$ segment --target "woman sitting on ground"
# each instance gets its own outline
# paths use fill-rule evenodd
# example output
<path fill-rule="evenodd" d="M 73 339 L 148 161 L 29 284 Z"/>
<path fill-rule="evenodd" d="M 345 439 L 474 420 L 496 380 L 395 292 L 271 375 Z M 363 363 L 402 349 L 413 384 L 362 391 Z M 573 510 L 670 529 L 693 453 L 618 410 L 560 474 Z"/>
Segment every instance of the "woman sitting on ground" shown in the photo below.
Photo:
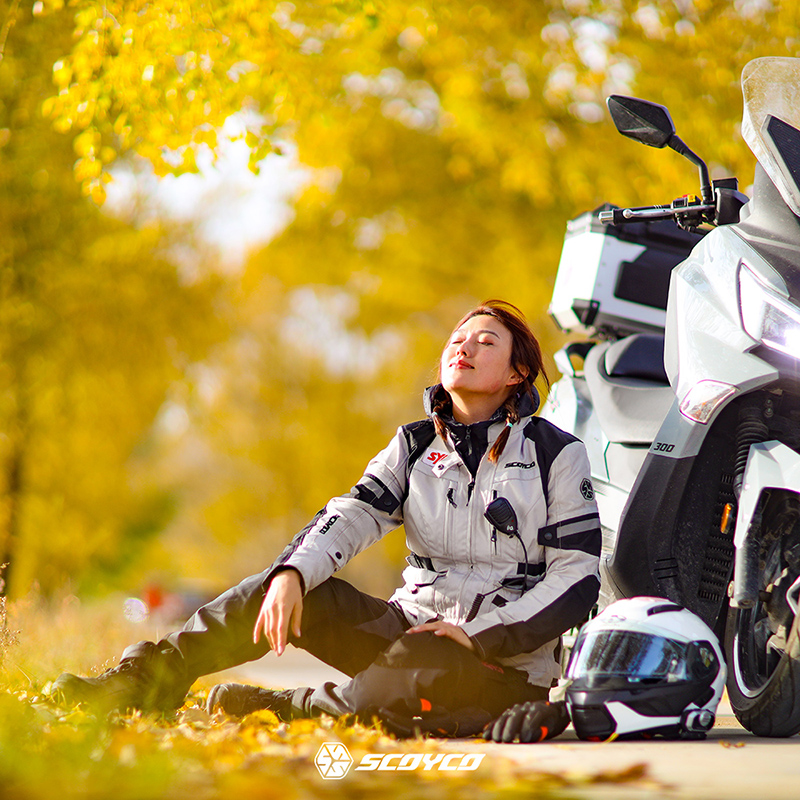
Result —
<path fill-rule="evenodd" d="M 402 426 L 349 493 L 331 500 L 264 572 L 250 577 L 198 610 L 182 629 L 155 643 L 143 641 L 126 649 L 118 666 L 96 677 L 60 676 L 53 689 L 64 703 L 86 702 L 104 708 L 170 709 L 180 706 L 195 678 L 259 658 L 272 649 L 280 657 L 288 643 L 304 649 L 351 677 L 343 683 L 276 691 L 237 684 L 222 684 L 211 689 L 208 706 L 239 715 L 265 707 L 284 720 L 325 714 L 370 720 L 377 716 L 395 731 L 408 730 L 410 721 L 444 735 L 472 735 L 513 704 L 544 699 L 559 675 L 558 636 L 584 619 L 597 598 L 601 535 L 583 443 L 535 415 L 539 400 L 533 381 L 544 374 L 540 346 L 518 309 L 502 301 L 487 301 L 461 319 L 443 350 L 439 383 L 425 392 L 427 419 Z M 333 575 L 355 555 L 402 523 L 410 551 L 401 586 L 388 601 L 367 595 Z"/>

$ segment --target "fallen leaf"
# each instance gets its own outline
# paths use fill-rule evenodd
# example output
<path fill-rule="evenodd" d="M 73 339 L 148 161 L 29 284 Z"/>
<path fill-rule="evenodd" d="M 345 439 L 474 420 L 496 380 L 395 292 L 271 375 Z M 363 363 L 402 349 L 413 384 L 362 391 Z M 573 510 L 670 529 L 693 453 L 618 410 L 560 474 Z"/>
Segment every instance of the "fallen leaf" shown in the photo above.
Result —
<path fill-rule="evenodd" d="M 648 765 L 644 763 L 637 763 L 621 770 L 612 770 L 598 773 L 589 777 L 588 783 L 622 783 L 637 782 L 649 779 Z"/>
<path fill-rule="evenodd" d="M 211 721 L 211 717 L 204 709 L 197 707 L 190 707 L 180 713 L 178 717 L 178 722 L 182 723 L 208 725 Z"/>

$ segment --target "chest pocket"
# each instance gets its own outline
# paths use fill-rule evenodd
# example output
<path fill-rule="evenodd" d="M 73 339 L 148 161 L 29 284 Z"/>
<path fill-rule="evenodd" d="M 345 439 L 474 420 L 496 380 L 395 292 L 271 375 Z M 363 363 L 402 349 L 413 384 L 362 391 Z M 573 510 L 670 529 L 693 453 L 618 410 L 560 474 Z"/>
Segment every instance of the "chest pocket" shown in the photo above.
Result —
<path fill-rule="evenodd" d="M 457 462 L 443 460 L 434 464 L 422 459 L 413 467 L 409 480 L 409 492 L 404 511 L 404 520 L 409 547 L 414 551 L 429 556 L 449 557 L 451 532 L 454 525 L 453 516 L 462 501 L 460 497 L 464 489 L 459 470 L 464 468 Z"/>
<path fill-rule="evenodd" d="M 535 543 L 538 528 L 546 522 L 547 515 L 545 499 L 542 491 L 540 470 L 535 460 L 529 458 L 525 460 L 503 455 L 499 462 L 493 486 L 496 496 L 505 497 L 511 504 L 517 516 L 519 532 L 526 542 Z"/>

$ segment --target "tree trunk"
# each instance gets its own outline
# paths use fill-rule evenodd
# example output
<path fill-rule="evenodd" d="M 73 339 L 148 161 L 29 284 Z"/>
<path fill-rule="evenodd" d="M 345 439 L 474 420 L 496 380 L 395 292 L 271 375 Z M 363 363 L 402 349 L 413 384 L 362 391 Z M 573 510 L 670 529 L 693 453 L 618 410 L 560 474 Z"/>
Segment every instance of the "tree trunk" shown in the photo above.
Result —
<path fill-rule="evenodd" d="M 8 464 L 7 495 L 8 510 L 7 515 L 7 525 L 0 565 L 4 567 L 0 584 L 0 596 L 8 595 L 19 538 L 20 503 L 22 494 L 23 452 L 24 448 L 22 442 L 23 436 L 20 432 L 20 438 L 15 445 Z"/>

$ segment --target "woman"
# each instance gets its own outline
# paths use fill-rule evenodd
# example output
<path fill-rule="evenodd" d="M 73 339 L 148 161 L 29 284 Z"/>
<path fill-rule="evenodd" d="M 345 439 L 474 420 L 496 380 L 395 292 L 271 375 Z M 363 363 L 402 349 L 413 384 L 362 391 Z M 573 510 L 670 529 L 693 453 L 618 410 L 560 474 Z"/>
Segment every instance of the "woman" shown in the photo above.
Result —
<path fill-rule="evenodd" d="M 597 599 L 601 533 L 589 475 L 589 463 L 582 443 L 534 415 L 539 398 L 533 382 L 544 373 L 540 348 L 518 308 L 501 301 L 488 301 L 467 314 L 456 327 L 441 356 L 439 384 L 425 391 L 427 419 L 401 427 L 386 449 L 375 457 L 351 493 L 331 500 L 264 573 L 252 576 L 197 611 L 182 629 L 157 643 L 142 642 L 126 649 L 119 666 L 93 679 L 63 674 L 53 686 L 65 702 L 85 701 L 108 707 L 166 708 L 179 706 L 195 678 L 260 657 L 272 649 L 280 657 L 288 642 L 301 647 L 352 677 L 344 683 L 276 692 L 237 684 L 220 684 L 209 694 L 209 710 L 219 706 L 234 715 L 269 707 L 283 720 L 327 714 L 382 718 L 395 731 L 407 730 L 413 717 L 444 734 L 470 735 L 515 703 L 545 699 L 559 672 L 557 652 L 560 633 L 581 622 Z M 403 523 L 410 551 L 403 585 L 388 601 L 372 598 L 332 575 L 354 555 Z M 500 524 L 487 509 L 498 498 L 510 524 Z"/>

